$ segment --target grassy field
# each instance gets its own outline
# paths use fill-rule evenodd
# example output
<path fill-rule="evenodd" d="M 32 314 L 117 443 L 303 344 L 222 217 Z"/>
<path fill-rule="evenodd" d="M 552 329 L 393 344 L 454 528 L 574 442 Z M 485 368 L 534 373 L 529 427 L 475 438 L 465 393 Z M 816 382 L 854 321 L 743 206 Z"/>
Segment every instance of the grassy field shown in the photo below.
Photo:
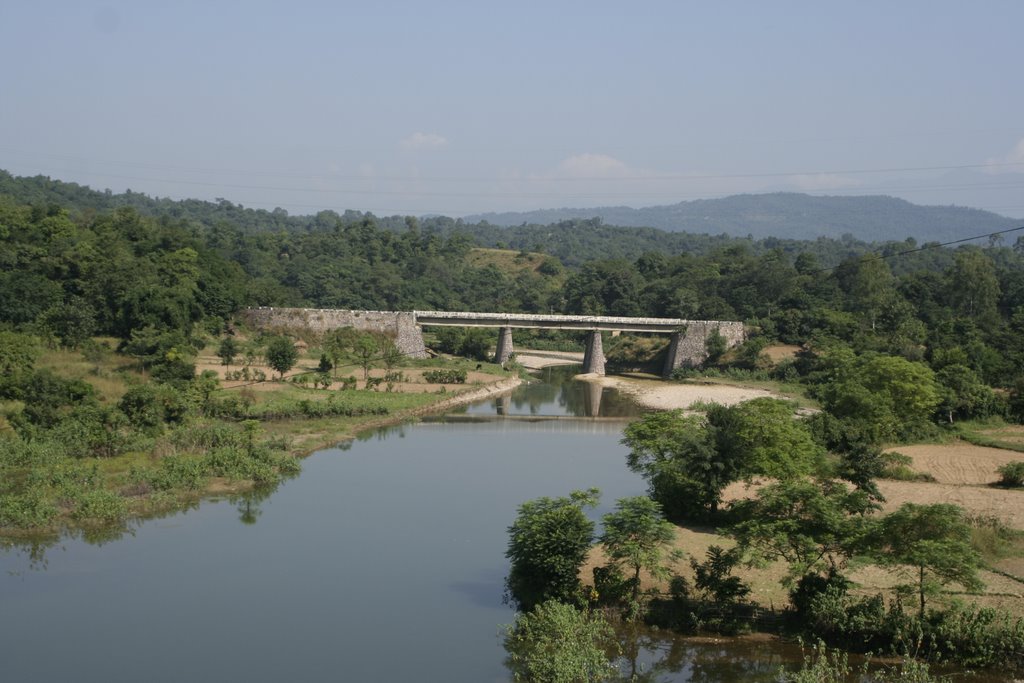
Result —
<path fill-rule="evenodd" d="M 0 444 L 0 539 L 56 538 L 62 531 L 97 535 L 123 533 L 126 520 L 189 507 L 206 496 L 240 493 L 258 486 L 269 486 L 298 471 L 297 459 L 319 448 L 351 439 L 362 430 L 410 419 L 434 406 L 477 393 L 489 386 L 514 377 L 496 365 L 457 359 L 410 360 L 389 370 L 373 368 L 365 382 L 362 367 L 350 362 L 336 370 L 339 379 L 325 388 L 291 380 L 318 367 L 320 350 L 306 349 L 295 368 L 279 381 L 228 380 L 227 375 L 241 366 L 225 367 L 209 345 L 196 357 L 196 371 L 218 376 L 218 387 L 201 398 L 193 389 L 182 385 L 172 391 L 190 407 L 176 422 L 143 428 L 123 422 L 107 428 L 122 444 L 109 458 L 89 455 L 68 435 L 42 433 L 37 445 L 16 436 L 6 418 L 0 420 L 0 433 L 10 437 Z M 102 340 L 85 351 L 45 350 L 34 366 L 63 378 L 84 381 L 93 387 L 97 405 L 113 409 L 132 388 L 150 382 L 135 359 L 113 353 L 111 340 Z M 427 382 L 423 374 L 433 368 L 465 370 L 465 383 L 446 385 Z M 14 416 L 24 407 L 14 400 L 0 405 L 1 415 Z M 249 368 L 271 378 L 278 374 L 251 358 Z M 351 375 L 360 379 L 346 388 L 341 378 Z"/>

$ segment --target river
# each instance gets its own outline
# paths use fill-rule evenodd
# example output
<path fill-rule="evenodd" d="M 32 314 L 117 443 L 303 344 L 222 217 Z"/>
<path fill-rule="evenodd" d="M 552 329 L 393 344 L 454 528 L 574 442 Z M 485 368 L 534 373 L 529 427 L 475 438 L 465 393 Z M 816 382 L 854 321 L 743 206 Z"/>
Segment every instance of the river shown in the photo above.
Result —
<path fill-rule="evenodd" d="M 442 681 L 476 683 L 509 680 L 501 628 L 514 616 L 502 600 L 507 530 L 521 502 L 539 496 L 564 496 L 574 489 L 598 487 L 603 495 L 594 519 L 611 510 L 617 498 L 644 493 L 644 482 L 626 468 L 620 418 L 638 410 L 611 389 L 602 390 L 596 416 L 592 385 L 567 379 L 572 371 L 548 369 L 545 382 L 523 386 L 509 400 L 495 399 L 461 409 L 464 420 L 426 422 L 378 430 L 340 447 L 324 449 L 304 460 L 303 474 L 282 484 L 269 497 L 204 502 L 198 509 L 133 525 L 131 533 L 99 544 L 68 538 L 35 560 L 21 550 L 0 551 L 0 676 L 13 683 L 36 681 Z M 783 659 L 793 659 L 792 647 L 742 642 L 701 643 L 645 633 L 634 663 L 654 681 L 772 680 Z"/>

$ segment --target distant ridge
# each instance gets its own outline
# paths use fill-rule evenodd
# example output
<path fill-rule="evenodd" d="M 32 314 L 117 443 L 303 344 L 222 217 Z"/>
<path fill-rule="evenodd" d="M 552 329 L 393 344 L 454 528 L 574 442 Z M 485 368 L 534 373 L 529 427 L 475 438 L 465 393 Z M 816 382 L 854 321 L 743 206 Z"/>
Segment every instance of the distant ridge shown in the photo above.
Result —
<path fill-rule="evenodd" d="M 466 223 L 487 222 L 497 226 L 546 225 L 568 220 L 599 218 L 606 224 L 631 227 L 651 227 L 667 231 L 742 237 L 812 240 L 821 237 L 839 238 L 847 234 L 867 242 L 901 240 L 911 237 L 920 242 L 946 241 L 1020 226 L 1022 222 L 984 210 L 955 206 L 922 206 L 889 196 L 815 196 L 797 193 L 738 194 L 720 199 L 685 201 L 675 204 L 635 209 L 623 206 L 576 209 L 569 208 L 519 212 L 477 214 L 464 217 Z"/>
<path fill-rule="evenodd" d="M 686 235 L 728 236 L 758 240 L 816 240 L 823 237 L 846 241 L 851 238 L 868 244 L 915 239 L 918 243 L 951 241 L 1024 225 L 1024 219 L 1015 220 L 984 210 L 955 206 L 922 206 L 888 196 L 815 196 L 797 193 L 741 194 L 720 199 L 700 200 L 636 209 L 624 206 L 583 209 L 566 208 L 521 212 L 476 214 L 457 220 L 443 216 L 421 217 L 423 224 L 442 231 L 458 230 L 472 234 L 484 244 L 515 244 L 518 249 L 549 243 L 553 230 L 581 237 L 623 240 L 622 229 L 628 229 L 628 240 L 640 251 L 665 248 L 672 252 L 685 247 L 678 241 Z M 88 213 L 130 207 L 145 215 L 195 222 L 211 228 L 225 221 L 242 230 L 299 231 L 331 229 L 339 222 L 352 223 L 371 216 L 354 210 L 339 214 L 328 209 L 311 215 L 290 215 L 287 211 L 245 208 L 224 199 L 212 200 L 155 198 L 139 192 L 114 193 L 42 176 L 18 177 L 0 169 L 0 198 L 6 195 L 20 202 L 36 205 L 55 204 L 74 211 Z M 374 219 L 388 230 L 405 231 L 405 216 L 381 216 Z M 558 255 L 568 264 L 580 256 L 566 246 L 567 252 Z"/>

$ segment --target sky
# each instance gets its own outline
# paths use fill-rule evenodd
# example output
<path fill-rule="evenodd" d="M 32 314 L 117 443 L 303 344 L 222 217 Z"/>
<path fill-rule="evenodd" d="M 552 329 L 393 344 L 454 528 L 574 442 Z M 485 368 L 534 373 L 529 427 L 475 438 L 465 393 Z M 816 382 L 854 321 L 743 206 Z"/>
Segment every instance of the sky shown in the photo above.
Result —
<path fill-rule="evenodd" d="M 1013 217 L 1024 217 L 1024 59 L 1019 51 L 1024 2 L 928 0 L 652 2 L 411 1 L 335 2 L 6 0 L 0 6 L 0 167 L 17 175 L 43 175 L 119 192 L 126 189 L 174 198 L 226 199 L 245 206 L 309 214 L 325 209 L 416 215 L 620 205 L 640 207 L 741 193 L 792 191 L 837 195 L 888 194 L 921 204 L 973 206 Z"/>

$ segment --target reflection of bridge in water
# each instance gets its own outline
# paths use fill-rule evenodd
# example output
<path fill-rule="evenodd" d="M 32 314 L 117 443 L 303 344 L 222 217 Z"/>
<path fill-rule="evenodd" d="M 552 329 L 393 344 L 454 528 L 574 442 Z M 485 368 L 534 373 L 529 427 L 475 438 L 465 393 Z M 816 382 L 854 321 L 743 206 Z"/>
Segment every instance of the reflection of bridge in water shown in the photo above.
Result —
<path fill-rule="evenodd" d="M 601 415 L 601 403 L 606 390 L 615 393 L 614 389 L 609 389 L 602 384 L 600 380 L 590 379 L 577 379 L 559 387 L 559 395 L 551 394 L 551 399 L 557 401 L 568 413 L 564 415 L 548 415 L 535 413 L 535 399 L 528 394 L 516 394 L 512 391 L 495 397 L 490 403 L 495 412 L 491 415 L 476 413 L 468 415 L 461 414 L 454 416 L 456 421 L 466 417 L 471 422 L 479 418 L 485 420 L 501 419 L 524 422 L 534 422 L 558 420 L 569 421 L 589 420 L 612 421 L 631 420 L 630 416 L 616 412 L 615 402 L 611 401 L 611 410 L 608 414 Z M 529 412 L 523 413 L 523 408 Z"/>
<path fill-rule="evenodd" d="M 612 435 L 619 435 L 625 426 L 630 422 L 630 418 L 616 418 L 563 416 L 452 414 L 423 417 L 420 422 L 427 424 L 488 424 L 499 431 L 530 432 L 549 432 Z"/>

